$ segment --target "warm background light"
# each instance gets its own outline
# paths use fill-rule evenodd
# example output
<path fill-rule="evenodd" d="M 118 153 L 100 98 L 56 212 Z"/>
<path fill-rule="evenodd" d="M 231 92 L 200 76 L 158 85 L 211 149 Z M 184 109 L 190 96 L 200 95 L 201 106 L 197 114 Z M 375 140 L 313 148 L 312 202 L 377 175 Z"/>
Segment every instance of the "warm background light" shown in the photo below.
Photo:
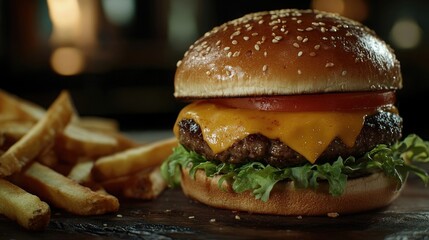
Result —
<path fill-rule="evenodd" d="M 336 13 L 358 21 L 364 21 L 368 16 L 368 8 L 367 3 L 363 0 L 313 0 L 311 5 L 313 9 L 330 12 Z"/>
<path fill-rule="evenodd" d="M 49 14 L 50 18 L 52 22 L 53 29 L 52 30 L 51 41 L 54 43 L 68 42 L 79 37 L 79 27 L 81 18 L 79 6 L 77 0 L 48 0 Z"/>
<path fill-rule="evenodd" d="M 83 53 L 78 48 L 66 47 L 63 47 L 55 49 L 51 56 L 51 65 L 54 71 L 61 75 L 69 76 L 70 75 L 74 75 L 79 73 L 83 71 L 85 61 Z"/>
<path fill-rule="evenodd" d="M 47 4 L 49 12 L 49 16 L 52 24 L 52 33 L 50 37 L 50 42 L 52 49 L 51 62 L 51 66 L 54 71 L 62 75 L 72 75 L 81 73 L 83 69 L 88 69 L 84 66 L 88 61 L 85 59 L 91 59 L 97 52 L 98 43 L 99 13 L 100 6 L 98 1 L 92 0 L 47 0 Z"/>

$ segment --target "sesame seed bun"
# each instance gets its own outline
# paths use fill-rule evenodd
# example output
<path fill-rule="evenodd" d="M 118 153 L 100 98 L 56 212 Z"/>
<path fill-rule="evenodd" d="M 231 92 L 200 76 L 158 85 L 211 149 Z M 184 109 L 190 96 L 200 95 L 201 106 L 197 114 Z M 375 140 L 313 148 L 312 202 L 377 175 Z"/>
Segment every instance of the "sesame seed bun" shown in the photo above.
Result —
<path fill-rule="evenodd" d="M 205 98 L 251 96 L 284 95 L 330 92 L 372 91 L 397 89 L 402 87 L 402 78 L 399 64 L 391 48 L 372 31 L 358 22 L 334 14 L 310 10 L 279 10 L 249 14 L 216 27 L 194 43 L 185 54 L 184 58 L 178 62 L 175 80 L 175 98 Z"/>
<path fill-rule="evenodd" d="M 187 196 L 205 204 L 215 207 L 221 208 L 262 214 L 285 215 L 326 215 L 331 213 L 346 214 L 361 212 L 376 209 L 386 206 L 398 197 L 403 188 L 397 189 L 397 182 L 381 173 L 377 173 L 364 177 L 348 180 L 345 191 L 341 196 L 335 197 L 328 193 L 328 184 L 324 182 L 319 183 L 318 189 L 298 189 L 294 187 L 293 182 L 285 182 L 277 183 L 271 192 L 269 200 L 266 202 L 256 199 L 250 192 L 238 193 L 234 192 L 230 184 L 224 182 L 223 186 L 224 190 L 218 188 L 218 181 L 221 176 L 212 177 L 207 177 L 203 170 L 198 170 L 194 179 L 190 177 L 188 169 L 182 168 L 181 184 L 183 191 Z"/>

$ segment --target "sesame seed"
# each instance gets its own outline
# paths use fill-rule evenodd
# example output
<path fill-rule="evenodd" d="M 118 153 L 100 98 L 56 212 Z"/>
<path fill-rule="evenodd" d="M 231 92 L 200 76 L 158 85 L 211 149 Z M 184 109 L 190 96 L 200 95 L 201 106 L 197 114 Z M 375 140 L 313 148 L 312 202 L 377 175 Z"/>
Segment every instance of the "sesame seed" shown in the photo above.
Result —
<path fill-rule="evenodd" d="M 300 47 L 298 43 L 294 42 L 296 43 L 293 43 L 293 46 L 297 48 L 299 48 Z"/>
<path fill-rule="evenodd" d="M 352 36 L 352 35 L 349 31 L 348 33 L 347 31 L 346 36 Z"/>
<path fill-rule="evenodd" d="M 314 29 L 312 27 L 308 27 L 307 26 L 306 31 L 312 31 Z"/>
<path fill-rule="evenodd" d="M 299 24 L 302 23 L 302 20 L 297 20 L 298 25 Z"/>
<path fill-rule="evenodd" d="M 264 20 L 259 20 L 258 23 L 260 24 L 264 23 Z"/>
<path fill-rule="evenodd" d="M 216 222 L 216 219 L 212 218 L 211 220 L 210 218 L 210 223 L 212 223 Z"/>
<path fill-rule="evenodd" d="M 338 30 L 338 28 L 334 26 L 332 26 L 330 30 L 332 32 L 337 32 Z"/>
<path fill-rule="evenodd" d="M 265 71 L 266 73 L 268 66 L 267 65 L 264 65 L 262 69 L 264 73 Z"/>
<path fill-rule="evenodd" d="M 304 43 L 308 41 L 308 38 L 305 38 L 301 41 Z"/>
<path fill-rule="evenodd" d="M 230 50 L 230 47 L 225 47 L 224 50 L 226 51 Z"/>
<path fill-rule="evenodd" d="M 233 52 L 235 53 L 231 56 L 236 57 L 240 55 L 240 52 L 239 51 L 235 51 L 237 52 Z"/>
<path fill-rule="evenodd" d="M 211 75 L 211 72 L 210 71 L 206 71 L 206 75 L 209 75 L 207 76 Z"/>
<path fill-rule="evenodd" d="M 326 32 L 326 28 L 325 27 L 321 27 L 320 29 L 322 33 Z"/>
<path fill-rule="evenodd" d="M 232 52 L 228 52 L 227 57 L 231 57 L 232 56 Z"/>
<path fill-rule="evenodd" d="M 275 39 L 272 39 L 272 43 L 278 43 L 279 41 Z"/>
<path fill-rule="evenodd" d="M 124 216 L 120 214 L 115 215 L 119 218 L 122 218 Z"/>
<path fill-rule="evenodd" d="M 264 51 L 264 56 L 267 57 L 267 51 Z"/>
<path fill-rule="evenodd" d="M 180 60 L 176 63 L 176 67 L 179 67 L 182 63 L 182 61 Z"/>
<path fill-rule="evenodd" d="M 297 36 L 297 40 L 300 41 L 302 41 L 303 38 L 301 36 Z"/>
<path fill-rule="evenodd" d="M 196 218 L 194 217 L 196 216 L 190 216 L 187 218 L 192 219 Z"/>
<path fill-rule="evenodd" d="M 314 48 L 315 50 L 319 50 L 320 49 L 320 45 L 315 45 Z"/>
<path fill-rule="evenodd" d="M 329 63 L 326 63 L 325 67 L 328 68 L 329 67 L 333 67 L 334 65 L 335 64 L 331 62 L 327 62 Z"/>
<path fill-rule="evenodd" d="M 237 40 L 233 40 L 232 43 L 234 45 L 235 45 L 239 42 Z"/>
<path fill-rule="evenodd" d="M 298 28 L 297 31 L 303 32 L 304 30 L 305 29 Z"/>
<path fill-rule="evenodd" d="M 240 220 L 241 219 L 239 215 L 235 215 L 235 219 L 238 220 Z"/>
<path fill-rule="evenodd" d="M 240 35 L 241 33 L 241 32 L 237 30 L 236 32 L 235 30 L 235 32 L 231 34 L 230 39 L 232 39 L 236 36 Z"/>
<path fill-rule="evenodd" d="M 297 72 L 300 76 L 302 73 L 300 69 L 298 69 Z"/>
<path fill-rule="evenodd" d="M 249 38 L 248 36 L 244 36 L 243 38 L 246 42 L 247 40 L 248 42 Z"/>
<path fill-rule="evenodd" d="M 339 213 L 337 212 L 331 212 L 326 214 L 328 215 L 326 216 L 333 218 L 335 218 L 339 216 Z"/>
<path fill-rule="evenodd" d="M 328 38 L 326 37 L 322 37 L 323 40 L 328 40 Z"/>
<path fill-rule="evenodd" d="M 316 54 L 315 52 L 310 52 L 309 55 L 313 57 L 317 55 Z"/>
<path fill-rule="evenodd" d="M 345 76 L 347 73 L 348 72 L 344 70 L 343 72 L 342 70 L 342 76 Z"/>
<path fill-rule="evenodd" d="M 260 50 L 260 46 L 257 44 L 254 45 L 255 50 L 259 51 Z"/>
<path fill-rule="evenodd" d="M 257 36 L 259 34 L 256 32 L 251 34 L 253 36 Z"/>
<path fill-rule="evenodd" d="M 272 30 L 274 30 L 278 28 L 280 26 L 276 25 L 272 27 Z"/>
<path fill-rule="evenodd" d="M 221 42 L 222 41 L 218 40 L 215 45 L 218 46 L 219 46 Z"/>
<path fill-rule="evenodd" d="M 303 52 L 301 51 L 299 51 L 297 55 L 298 55 L 298 57 L 302 56 Z"/>

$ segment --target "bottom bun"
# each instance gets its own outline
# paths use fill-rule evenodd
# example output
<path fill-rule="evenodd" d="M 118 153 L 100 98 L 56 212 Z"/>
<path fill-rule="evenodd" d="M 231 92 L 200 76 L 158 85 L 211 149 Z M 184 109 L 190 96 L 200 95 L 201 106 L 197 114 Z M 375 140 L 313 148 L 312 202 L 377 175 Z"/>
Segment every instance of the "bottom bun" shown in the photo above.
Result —
<path fill-rule="evenodd" d="M 398 197 L 403 188 L 397 190 L 397 182 L 381 173 L 377 173 L 364 177 L 348 180 L 345 192 L 340 196 L 334 197 L 328 193 L 328 184 L 324 182 L 320 183 L 318 189 L 303 189 L 295 188 L 293 182 L 285 182 L 277 183 L 272 190 L 268 201 L 264 202 L 255 198 L 250 191 L 239 193 L 235 193 L 226 181 L 223 184 L 223 190 L 218 187 L 218 181 L 221 176 L 211 177 L 207 177 L 202 169 L 197 171 L 194 180 L 190 177 L 188 169 L 182 169 L 181 184 L 183 192 L 189 197 L 208 205 L 219 208 L 263 214 L 286 215 L 325 215 L 329 213 L 347 214 L 361 212 L 379 208 L 389 205 L 394 200 Z"/>

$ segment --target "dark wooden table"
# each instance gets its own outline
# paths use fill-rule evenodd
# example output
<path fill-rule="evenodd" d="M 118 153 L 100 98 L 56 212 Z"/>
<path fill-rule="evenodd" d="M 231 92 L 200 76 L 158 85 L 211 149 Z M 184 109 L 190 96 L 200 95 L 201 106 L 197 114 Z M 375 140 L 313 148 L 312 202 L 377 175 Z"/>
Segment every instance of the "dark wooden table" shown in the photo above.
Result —
<path fill-rule="evenodd" d="M 0 239 L 58 239 L 62 240 L 107 239 L 283 239 L 287 238 L 310 239 L 357 239 L 361 240 L 372 239 L 429 239 L 429 188 L 425 188 L 422 183 L 411 177 L 402 195 L 388 207 L 374 211 L 352 215 L 341 215 L 335 218 L 325 216 L 319 217 L 274 216 L 253 214 L 212 208 L 186 198 L 180 189 L 167 189 L 158 199 L 151 201 L 139 201 L 121 200 L 121 208 L 117 213 L 100 216 L 83 217 L 71 215 L 61 210 L 52 209 L 52 218 L 47 230 L 40 232 L 28 232 L 4 217 L 0 216 Z"/>

